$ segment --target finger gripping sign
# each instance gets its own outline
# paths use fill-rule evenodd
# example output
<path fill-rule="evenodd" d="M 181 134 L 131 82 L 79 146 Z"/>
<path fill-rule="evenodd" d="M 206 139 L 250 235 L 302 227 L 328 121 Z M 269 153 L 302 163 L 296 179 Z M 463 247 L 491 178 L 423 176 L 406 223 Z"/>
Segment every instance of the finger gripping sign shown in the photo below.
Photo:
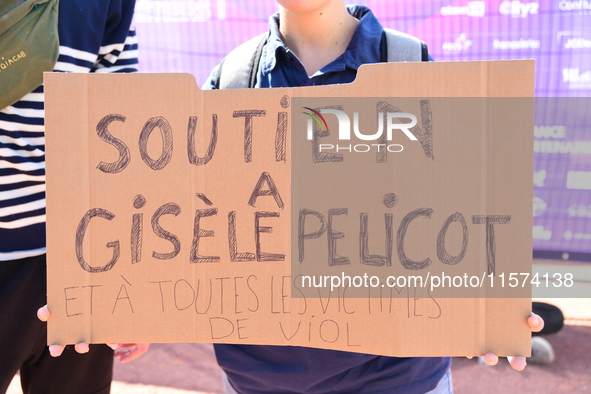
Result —
<path fill-rule="evenodd" d="M 381 64 L 361 67 L 353 84 L 302 88 L 201 91 L 190 74 L 138 74 L 122 75 L 46 74 L 46 122 L 48 301 L 52 316 L 49 322 L 48 343 L 204 342 L 303 346 L 396 356 L 478 355 L 491 351 L 499 355 L 528 355 L 530 334 L 526 321 L 531 305 L 529 284 L 499 288 L 494 279 L 531 271 L 532 126 L 533 61 Z"/>

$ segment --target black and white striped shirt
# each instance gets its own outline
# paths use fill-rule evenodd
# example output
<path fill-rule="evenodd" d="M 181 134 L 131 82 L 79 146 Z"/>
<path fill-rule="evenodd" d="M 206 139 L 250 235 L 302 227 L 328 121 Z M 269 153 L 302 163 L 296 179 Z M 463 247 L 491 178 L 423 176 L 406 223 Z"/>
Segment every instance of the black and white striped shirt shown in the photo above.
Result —
<path fill-rule="evenodd" d="M 13 260 L 45 253 L 45 175 L 44 100 L 42 85 L 13 105 L 0 110 L 0 260 Z M 137 42 L 134 31 L 130 28 L 135 0 L 60 0 L 58 25 L 60 44 L 58 61 L 53 70 L 60 72 L 137 72 Z"/>

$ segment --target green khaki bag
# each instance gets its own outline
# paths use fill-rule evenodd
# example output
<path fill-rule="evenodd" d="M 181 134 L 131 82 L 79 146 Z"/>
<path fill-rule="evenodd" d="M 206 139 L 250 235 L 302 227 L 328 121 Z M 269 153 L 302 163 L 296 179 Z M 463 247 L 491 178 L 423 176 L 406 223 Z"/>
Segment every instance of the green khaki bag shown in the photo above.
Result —
<path fill-rule="evenodd" d="M 0 0 L 0 109 L 13 104 L 42 84 L 44 71 L 52 71 L 57 61 L 59 50 L 58 23 L 58 6 L 59 0 Z"/>

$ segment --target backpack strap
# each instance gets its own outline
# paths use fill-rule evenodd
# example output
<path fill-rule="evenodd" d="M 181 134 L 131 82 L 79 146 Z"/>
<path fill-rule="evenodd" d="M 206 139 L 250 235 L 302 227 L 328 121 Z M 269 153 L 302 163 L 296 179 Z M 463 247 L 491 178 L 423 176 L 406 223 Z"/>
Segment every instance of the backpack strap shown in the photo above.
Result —
<path fill-rule="evenodd" d="M 428 49 L 426 44 L 417 38 L 412 36 L 392 29 L 384 28 L 380 45 L 381 55 L 381 62 L 411 62 L 428 61 Z"/>
<path fill-rule="evenodd" d="M 421 61 L 429 61 L 428 47 L 426 43 L 423 41 L 421 41 Z"/>
<path fill-rule="evenodd" d="M 258 68 L 262 54 L 263 48 L 270 33 L 266 32 L 253 38 L 237 47 L 225 57 L 219 65 L 215 86 L 216 89 L 229 89 L 252 88 L 256 85 L 256 80 Z"/>

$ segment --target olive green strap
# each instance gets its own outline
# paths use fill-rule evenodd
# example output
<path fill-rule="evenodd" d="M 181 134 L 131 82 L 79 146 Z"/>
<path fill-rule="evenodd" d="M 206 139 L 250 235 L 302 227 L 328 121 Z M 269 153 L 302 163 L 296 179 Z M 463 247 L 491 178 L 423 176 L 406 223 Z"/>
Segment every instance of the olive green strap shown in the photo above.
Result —
<path fill-rule="evenodd" d="M 23 3 L 15 7 L 6 13 L 0 16 L 0 36 L 4 33 L 10 28 L 18 21 L 22 19 L 31 12 L 31 11 L 35 6 L 43 4 L 54 0 L 28 0 Z"/>

